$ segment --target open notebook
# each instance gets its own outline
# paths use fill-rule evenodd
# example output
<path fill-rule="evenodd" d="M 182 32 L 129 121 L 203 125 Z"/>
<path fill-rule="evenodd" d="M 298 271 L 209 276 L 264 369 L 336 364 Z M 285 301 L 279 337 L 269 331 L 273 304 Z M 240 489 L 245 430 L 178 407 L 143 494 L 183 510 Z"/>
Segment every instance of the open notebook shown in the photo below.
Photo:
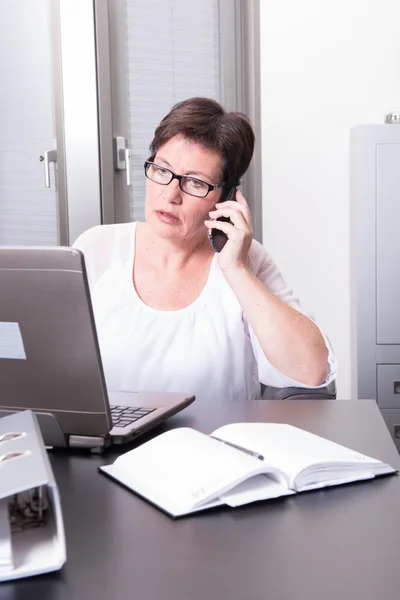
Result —
<path fill-rule="evenodd" d="M 190 428 L 177 428 L 164 433 L 135 449 L 121 455 L 111 465 L 100 467 L 101 472 L 111 477 L 174 517 L 224 504 L 234 507 L 256 501 L 294 494 L 302 491 L 341 484 L 396 472 L 391 466 L 293 426 L 273 423 L 237 423 L 224 426 L 207 435 Z"/>

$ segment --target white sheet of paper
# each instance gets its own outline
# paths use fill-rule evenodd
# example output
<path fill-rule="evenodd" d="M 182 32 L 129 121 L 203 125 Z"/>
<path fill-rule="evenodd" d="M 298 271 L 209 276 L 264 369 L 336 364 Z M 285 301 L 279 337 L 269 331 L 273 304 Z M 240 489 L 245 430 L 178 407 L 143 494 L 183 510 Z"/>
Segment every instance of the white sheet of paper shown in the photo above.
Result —
<path fill-rule="evenodd" d="M 9 521 L 8 506 L 8 499 L 0 499 L 0 571 L 7 571 L 12 568 L 13 564 L 12 556 L 11 534 Z"/>
<path fill-rule="evenodd" d="M 294 492 L 264 475 L 258 475 L 243 482 L 228 492 L 220 496 L 220 498 L 223 502 L 232 507 L 240 506 L 247 503 L 280 497 L 294 494 Z"/>
<path fill-rule="evenodd" d="M 20 328 L 18 322 L 0 322 L 0 359 L 13 359 L 26 360 L 26 355 L 22 337 Z"/>

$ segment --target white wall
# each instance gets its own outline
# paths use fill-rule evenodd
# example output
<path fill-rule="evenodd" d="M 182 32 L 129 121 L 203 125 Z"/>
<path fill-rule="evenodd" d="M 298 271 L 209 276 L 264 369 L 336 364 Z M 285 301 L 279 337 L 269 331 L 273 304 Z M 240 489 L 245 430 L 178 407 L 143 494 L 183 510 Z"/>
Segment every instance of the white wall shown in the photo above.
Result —
<path fill-rule="evenodd" d="M 355 367 L 351 362 L 350 315 L 350 235 L 349 131 L 353 125 L 361 123 L 383 123 L 386 112 L 400 109 L 400 0 L 336 0 L 331 2 L 316 0 L 261 0 L 261 79 L 263 198 L 263 243 L 280 267 L 286 279 L 300 298 L 303 306 L 312 312 L 332 342 L 338 359 L 338 397 L 350 399 L 352 373 Z"/>

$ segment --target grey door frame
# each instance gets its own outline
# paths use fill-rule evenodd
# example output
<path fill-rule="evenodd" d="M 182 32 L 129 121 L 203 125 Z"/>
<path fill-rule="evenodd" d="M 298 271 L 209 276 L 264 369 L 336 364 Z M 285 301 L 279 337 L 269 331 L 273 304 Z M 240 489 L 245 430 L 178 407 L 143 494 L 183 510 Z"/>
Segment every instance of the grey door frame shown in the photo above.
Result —
<path fill-rule="evenodd" d="M 71 245 L 84 230 L 102 223 L 102 214 L 100 184 L 99 135 L 95 39 L 93 22 L 94 16 L 93 0 L 49 0 L 51 8 L 53 47 L 55 110 L 55 119 L 57 143 L 57 181 L 60 240 L 61 245 Z"/>
<path fill-rule="evenodd" d="M 55 182 L 57 198 L 58 234 L 58 241 L 60 245 L 68 245 L 69 241 L 68 221 L 67 187 L 65 145 L 63 98 L 62 69 L 61 37 L 60 28 L 60 9 L 58 0 L 53 2 L 49 0 L 51 32 L 53 74 L 54 116 L 56 143 L 57 161 L 55 164 Z"/>
<path fill-rule="evenodd" d="M 221 102 L 227 110 L 244 112 L 252 122 L 255 131 L 256 141 L 253 159 L 247 172 L 243 179 L 241 188 L 252 212 L 254 237 L 262 244 L 262 182 L 261 159 L 261 125 L 260 58 L 260 0 L 220 0 L 220 59 Z"/>

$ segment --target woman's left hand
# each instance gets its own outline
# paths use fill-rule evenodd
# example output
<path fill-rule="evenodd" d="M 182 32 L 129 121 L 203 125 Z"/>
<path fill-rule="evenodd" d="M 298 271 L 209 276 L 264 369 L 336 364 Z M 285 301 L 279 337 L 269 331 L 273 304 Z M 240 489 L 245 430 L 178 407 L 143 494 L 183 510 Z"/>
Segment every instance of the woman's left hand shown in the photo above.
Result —
<path fill-rule="evenodd" d="M 218 256 L 218 263 L 221 270 L 224 271 L 248 266 L 248 255 L 253 237 L 251 212 L 243 195 L 238 189 L 236 192 L 236 200 L 217 203 L 214 210 L 209 213 L 211 219 L 204 222 L 208 229 L 217 229 L 223 231 L 228 237 L 226 244 Z M 216 221 L 219 217 L 228 217 L 232 223 Z"/>

